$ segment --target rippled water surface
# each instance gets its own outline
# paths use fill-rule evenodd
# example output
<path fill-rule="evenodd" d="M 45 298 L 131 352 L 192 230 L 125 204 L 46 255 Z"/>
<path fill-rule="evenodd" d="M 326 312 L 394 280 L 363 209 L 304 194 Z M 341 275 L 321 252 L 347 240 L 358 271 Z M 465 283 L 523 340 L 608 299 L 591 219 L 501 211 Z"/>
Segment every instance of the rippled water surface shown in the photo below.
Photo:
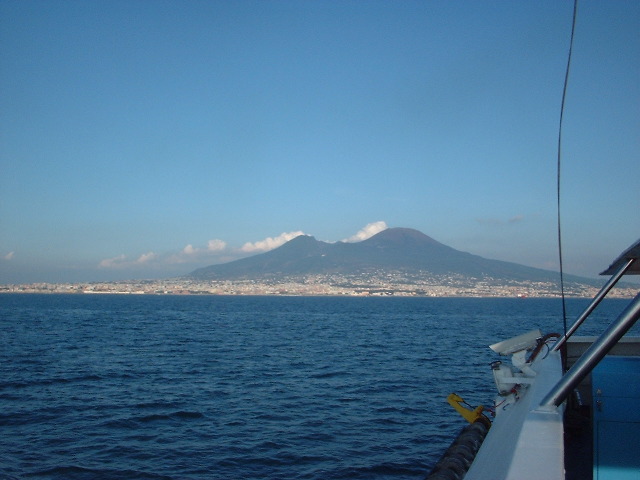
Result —
<path fill-rule="evenodd" d="M 128 296 L 72 295 L 0 295 L 0 478 L 93 479 L 423 479 L 464 422 L 446 403 L 445 397 L 454 390 L 472 404 L 490 403 L 495 393 L 488 364 L 494 358 L 487 345 L 539 326 L 545 332 L 562 330 L 560 301 L 545 299 L 452 299 Z M 597 333 L 625 304 L 611 300 L 583 333 Z M 586 302 L 571 299 L 568 310 L 576 317 Z"/>

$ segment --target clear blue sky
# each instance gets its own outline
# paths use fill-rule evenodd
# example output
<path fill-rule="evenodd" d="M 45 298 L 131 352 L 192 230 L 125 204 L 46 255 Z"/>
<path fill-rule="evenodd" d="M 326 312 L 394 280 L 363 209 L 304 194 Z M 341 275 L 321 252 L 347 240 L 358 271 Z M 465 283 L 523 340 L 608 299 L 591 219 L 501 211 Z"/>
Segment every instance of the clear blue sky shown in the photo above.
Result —
<path fill-rule="evenodd" d="M 347 240 L 368 225 L 370 234 L 383 226 L 415 228 L 452 247 L 486 257 L 557 269 L 556 216 L 556 152 L 559 112 L 571 25 L 573 1 L 230 1 L 60 1 L 0 0 L 0 283 L 87 281 L 169 277 L 275 246 L 300 231 L 325 241 Z M 563 140 L 563 220 L 566 272 L 595 275 L 640 235 L 640 1 L 580 1 Z"/>

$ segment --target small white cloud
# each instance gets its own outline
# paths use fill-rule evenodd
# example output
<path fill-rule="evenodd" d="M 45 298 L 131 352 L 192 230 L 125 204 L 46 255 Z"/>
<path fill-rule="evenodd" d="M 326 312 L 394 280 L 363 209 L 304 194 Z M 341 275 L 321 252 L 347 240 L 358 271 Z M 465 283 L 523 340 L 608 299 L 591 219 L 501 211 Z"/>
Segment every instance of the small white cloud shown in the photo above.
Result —
<path fill-rule="evenodd" d="M 104 268 L 114 268 L 121 267 L 125 262 L 126 258 L 127 257 L 123 254 L 120 255 L 112 258 L 102 260 L 99 264 L 99 267 Z"/>
<path fill-rule="evenodd" d="M 152 252 L 147 252 L 149 253 L 143 254 L 136 260 L 136 263 L 140 264 L 149 262 L 157 258 L 156 254 Z"/>
<path fill-rule="evenodd" d="M 4 259 L 8 261 L 12 260 L 16 252 L 12 251 L 8 253 L 4 256 Z"/>
<path fill-rule="evenodd" d="M 225 250 L 226 246 L 227 246 L 226 242 L 223 241 L 218 239 L 213 239 L 208 241 L 207 250 L 210 252 L 219 252 Z"/>
<path fill-rule="evenodd" d="M 218 256 L 228 250 L 227 243 L 219 239 L 211 239 L 208 242 L 206 247 L 195 247 L 191 244 L 186 245 L 181 251 L 168 257 L 166 257 L 164 261 L 169 264 L 191 263 L 195 261 L 200 261 L 208 257 Z"/>
<path fill-rule="evenodd" d="M 388 228 L 386 222 L 382 221 L 377 221 L 379 222 L 374 222 L 367 225 L 353 236 L 342 241 L 346 242 L 357 242 L 365 240 L 384 230 Z"/>
<path fill-rule="evenodd" d="M 212 253 L 217 253 L 221 252 L 225 250 L 227 246 L 226 242 L 218 239 L 213 239 L 208 241 L 206 248 L 197 248 L 189 244 L 183 249 L 181 253 L 188 256 L 197 256 L 206 255 Z"/>
<path fill-rule="evenodd" d="M 306 234 L 301 231 L 296 231 L 294 232 L 285 232 L 276 237 L 269 237 L 263 240 L 252 243 L 252 242 L 245 243 L 241 248 L 242 251 L 247 253 L 258 252 L 265 252 L 274 249 L 295 238 Z"/>

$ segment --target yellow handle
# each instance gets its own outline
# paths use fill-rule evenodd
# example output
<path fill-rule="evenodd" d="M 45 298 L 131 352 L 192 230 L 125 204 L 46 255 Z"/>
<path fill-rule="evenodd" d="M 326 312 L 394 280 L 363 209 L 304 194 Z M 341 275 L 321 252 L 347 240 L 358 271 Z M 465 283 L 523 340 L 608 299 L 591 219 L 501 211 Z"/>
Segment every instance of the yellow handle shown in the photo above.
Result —
<path fill-rule="evenodd" d="M 488 427 L 491 423 L 487 417 L 483 415 L 484 407 L 481 405 L 472 410 L 469 409 L 460 404 L 465 401 L 458 395 L 452 392 L 447 398 L 447 402 L 464 418 L 470 423 L 474 423 L 478 421 L 485 423 Z"/>

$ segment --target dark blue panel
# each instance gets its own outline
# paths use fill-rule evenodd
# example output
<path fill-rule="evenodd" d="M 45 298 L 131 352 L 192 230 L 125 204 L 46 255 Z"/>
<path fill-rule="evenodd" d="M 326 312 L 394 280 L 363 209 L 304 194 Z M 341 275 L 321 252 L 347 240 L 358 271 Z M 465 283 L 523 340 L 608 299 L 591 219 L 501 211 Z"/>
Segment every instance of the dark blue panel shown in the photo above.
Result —
<path fill-rule="evenodd" d="M 592 373 L 594 408 L 594 480 L 640 480 L 640 358 L 632 357 L 605 357 Z"/>

